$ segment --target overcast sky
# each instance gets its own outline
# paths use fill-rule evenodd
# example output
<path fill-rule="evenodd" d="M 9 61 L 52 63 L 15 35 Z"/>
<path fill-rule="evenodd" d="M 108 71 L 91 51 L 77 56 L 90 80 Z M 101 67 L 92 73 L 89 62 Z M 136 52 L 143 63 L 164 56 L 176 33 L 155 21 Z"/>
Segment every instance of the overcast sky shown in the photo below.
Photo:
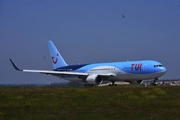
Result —
<path fill-rule="evenodd" d="M 32 83 L 30 84 L 48 83 L 49 79 L 53 82 L 62 82 L 56 77 L 35 73 L 23 73 L 14 70 L 8 59 L 12 58 L 19 67 L 31 69 L 43 69 L 52 70 L 52 66 L 47 45 L 47 40 L 52 40 L 68 64 L 90 63 L 99 62 L 107 62 L 133 60 L 150 59 L 156 60 L 162 63 L 167 69 L 167 73 L 162 77 L 160 79 L 180 78 L 179 70 L 180 66 L 180 4 L 180 0 L 88 0 L 71 0 L 73 1 L 65 0 L 1 0 L 0 3 L 0 84 L 21 84 Z"/>

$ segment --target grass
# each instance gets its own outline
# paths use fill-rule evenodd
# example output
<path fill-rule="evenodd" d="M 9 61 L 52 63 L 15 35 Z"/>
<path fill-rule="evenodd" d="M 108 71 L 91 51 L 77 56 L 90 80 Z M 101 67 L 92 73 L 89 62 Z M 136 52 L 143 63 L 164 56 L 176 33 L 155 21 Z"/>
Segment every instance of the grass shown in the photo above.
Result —
<path fill-rule="evenodd" d="M 180 112 L 180 87 L 176 86 L 158 86 L 154 87 L 132 86 L 107 86 L 103 87 L 31 87 L 22 87 L 0 88 L 0 120 L 43 120 L 78 119 L 76 120 L 83 119 L 90 120 L 94 119 L 103 120 L 112 120 L 116 119 L 121 120 L 151 120 L 149 119 L 158 120 L 167 120 L 171 119 L 175 120 L 179 120 Z"/>

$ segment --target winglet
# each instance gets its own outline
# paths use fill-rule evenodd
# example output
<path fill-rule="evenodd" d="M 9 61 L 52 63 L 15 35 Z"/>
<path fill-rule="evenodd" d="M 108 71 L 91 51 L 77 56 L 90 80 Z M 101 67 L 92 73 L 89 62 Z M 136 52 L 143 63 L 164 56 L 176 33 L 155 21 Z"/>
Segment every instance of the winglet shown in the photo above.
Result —
<path fill-rule="evenodd" d="M 19 71 L 24 71 L 18 67 L 11 59 L 9 59 L 15 69 Z"/>

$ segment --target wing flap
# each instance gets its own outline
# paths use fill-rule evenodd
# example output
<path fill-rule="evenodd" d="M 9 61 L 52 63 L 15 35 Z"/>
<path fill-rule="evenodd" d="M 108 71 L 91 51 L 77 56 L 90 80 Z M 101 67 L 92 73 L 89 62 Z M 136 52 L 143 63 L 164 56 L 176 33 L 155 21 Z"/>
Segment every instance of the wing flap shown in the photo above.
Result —
<path fill-rule="evenodd" d="M 97 75 L 99 75 L 105 77 L 113 77 L 117 75 L 113 73 L 101 73 Z"/>

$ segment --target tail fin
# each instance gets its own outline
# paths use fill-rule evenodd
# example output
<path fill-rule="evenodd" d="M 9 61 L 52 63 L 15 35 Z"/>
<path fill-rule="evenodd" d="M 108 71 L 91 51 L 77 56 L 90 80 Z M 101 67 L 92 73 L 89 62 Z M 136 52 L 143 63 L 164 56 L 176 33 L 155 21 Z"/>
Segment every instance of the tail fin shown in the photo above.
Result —
<path fill-rule="evenodd" d="M 48 41 L 48 45 L 50 53 L 51 61 L 52 59 L 53 68 L 56 69 L 63 66 L 67 66 L 66 62 L 64 60 L 59 52 L 55 46 L 52 41 Z"/>

